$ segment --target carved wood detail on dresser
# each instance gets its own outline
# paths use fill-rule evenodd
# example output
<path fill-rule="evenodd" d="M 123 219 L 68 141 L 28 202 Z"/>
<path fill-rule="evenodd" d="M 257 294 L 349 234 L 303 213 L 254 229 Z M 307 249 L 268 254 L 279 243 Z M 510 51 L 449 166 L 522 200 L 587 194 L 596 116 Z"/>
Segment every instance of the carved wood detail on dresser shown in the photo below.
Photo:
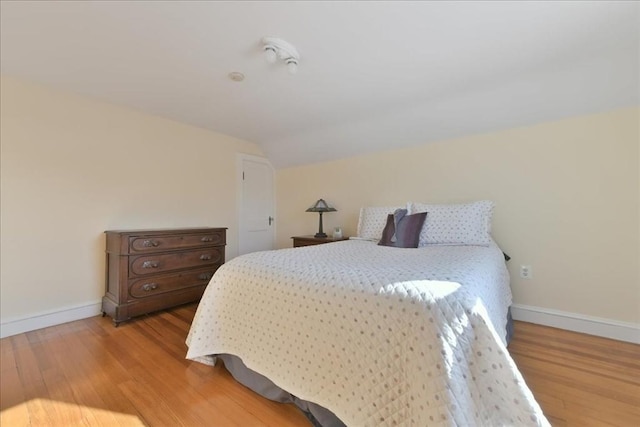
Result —
<path fill-rule="evenodd" d="M 225 263 L 226 228 L 204 228 L 141 230 L 106 230 L 106 293 L 102 300 L 102 313 L 112 318 L 115 327 L 121 322 L 136 316 L 190 302 L 199 300 L 211 278 L 219 266 Z"/>

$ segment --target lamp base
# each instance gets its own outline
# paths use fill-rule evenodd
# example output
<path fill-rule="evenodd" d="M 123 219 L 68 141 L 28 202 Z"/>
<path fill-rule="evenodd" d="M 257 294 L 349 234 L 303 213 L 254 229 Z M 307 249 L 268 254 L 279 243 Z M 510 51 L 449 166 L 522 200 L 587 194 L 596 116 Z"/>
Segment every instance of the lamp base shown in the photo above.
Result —
<path fill-rule="evenodd" d="M 328 237 L 326 233 L 317 233 L 313 236 L 316 238 L 324 238 Z"/>

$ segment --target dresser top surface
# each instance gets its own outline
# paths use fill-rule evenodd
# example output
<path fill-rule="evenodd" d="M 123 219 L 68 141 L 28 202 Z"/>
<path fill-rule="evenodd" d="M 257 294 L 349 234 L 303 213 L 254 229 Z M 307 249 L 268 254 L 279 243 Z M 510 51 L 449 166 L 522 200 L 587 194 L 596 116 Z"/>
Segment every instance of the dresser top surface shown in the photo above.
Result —
<path fill-rule="evenodd" d="M 106 230 L 105 233 L 110 234 L 110 233 L 117 234 L 136 234 L 147 235 L 160 234 L 175 233 L 204 232 L 217 231 L 224 230 L 228 229 L 225 227 L 185 227 L 183 228 L 166 228 L 144 229 L 134 229 L 112 230 Z"/>

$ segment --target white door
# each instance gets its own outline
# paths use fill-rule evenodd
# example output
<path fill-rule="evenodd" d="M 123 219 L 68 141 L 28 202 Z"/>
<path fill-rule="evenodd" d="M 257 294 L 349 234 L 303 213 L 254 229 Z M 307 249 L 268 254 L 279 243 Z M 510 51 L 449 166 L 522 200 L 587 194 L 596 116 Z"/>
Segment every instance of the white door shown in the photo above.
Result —
<path fill-rule="evenodd" d="M 239 231 L 239 255 L 257 251 L 273 249 L 275 234 L 274 211 L 274 171 L 267 159 L 243 154 L 239 156 L 239 177 L 241 184 Z"/>

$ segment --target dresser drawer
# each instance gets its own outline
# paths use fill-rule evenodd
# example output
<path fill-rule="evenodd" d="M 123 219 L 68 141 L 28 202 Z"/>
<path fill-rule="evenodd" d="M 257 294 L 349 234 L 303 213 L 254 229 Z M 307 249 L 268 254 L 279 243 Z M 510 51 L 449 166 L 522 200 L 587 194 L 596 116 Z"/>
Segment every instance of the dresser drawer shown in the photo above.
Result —
<path fill-rule="evenodd" d="M 225 233 L 221 231 L 212 231 L 205 234 L 181 234 L 161 236 L 130 236 L 129 241 L 130 253 L 144 253 L 183 249 L 203 247 L 206 246 L 225 245 Z"/>
<path fill-rule="evenodd" d="M 129 281 L 129 296 L 134 299 L 152 297 L 164 293 L 201 285 L 207 285 L 219 266 L 215 266 L 204 270 L 191 270 L 183 272 L 132 280 Z"/>
<path fill-rule="evenodd" d="M 307 240 L 300 240 L 298 241 L 294 241 L 294 247 L 298 247 L 311 246 L 326 243 L 324 242 L 318 242 Z"/>
<path fill-rule="evenodd" d="M 211 247 L 202 249 L 190 250 L 177 253 L 166 253 L 162 254 L 134 256 L 130 257 L 130 262 L 129 277 L 133 277 L 143 275 L 155 274 L 175 270 L 198 267 L 203 267 L 224 262 L 224 247 Z"/>

